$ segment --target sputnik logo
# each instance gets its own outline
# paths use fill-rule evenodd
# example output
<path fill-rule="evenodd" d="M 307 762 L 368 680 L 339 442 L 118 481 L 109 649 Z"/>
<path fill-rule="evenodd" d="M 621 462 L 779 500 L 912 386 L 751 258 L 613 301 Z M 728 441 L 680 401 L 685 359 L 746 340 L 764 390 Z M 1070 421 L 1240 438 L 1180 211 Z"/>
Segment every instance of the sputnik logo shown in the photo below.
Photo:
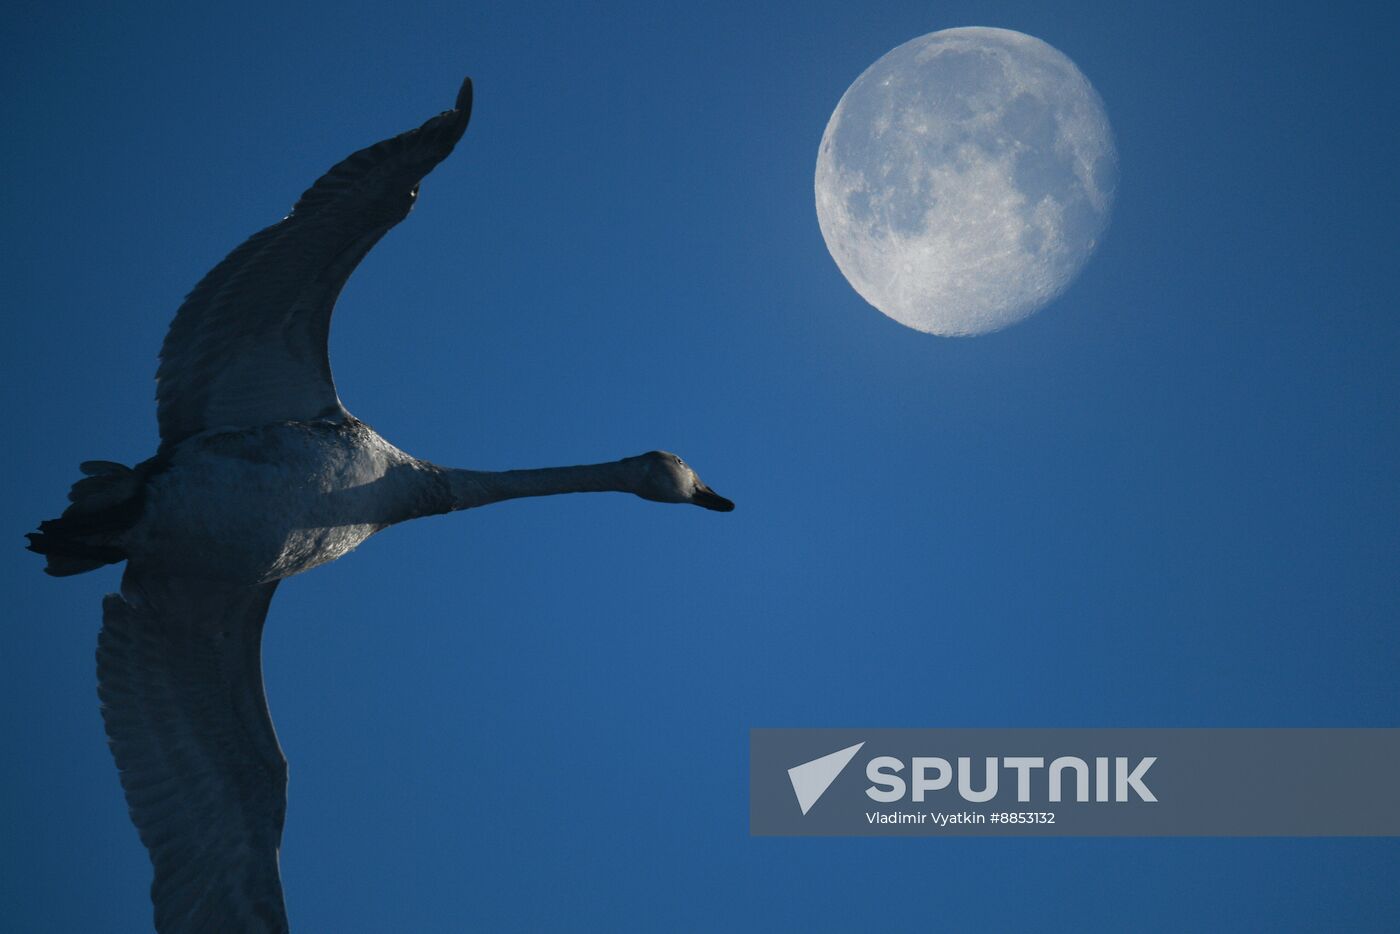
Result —
<path fill-rule="evenodd" d="M 802 814 L 806 815 L 851 761 L 865 743 L 857 744 L 788 769 L 788 774 Z"/>

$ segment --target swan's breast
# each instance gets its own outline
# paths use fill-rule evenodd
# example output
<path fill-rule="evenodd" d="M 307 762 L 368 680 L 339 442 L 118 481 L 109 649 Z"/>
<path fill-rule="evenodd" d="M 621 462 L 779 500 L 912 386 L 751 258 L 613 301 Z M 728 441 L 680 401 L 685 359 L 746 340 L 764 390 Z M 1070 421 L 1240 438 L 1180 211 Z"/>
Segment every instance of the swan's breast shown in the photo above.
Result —
<path fill-rule="evenodd" d="M 243 582 L 266 581 L 296 574 L 344 555 L 377 531 L 402 518 L 414 484 L 425 480 L 420 464 L 356 421 L 286 423 L 249 429 L 207 433 L 187 440 L 173 451 L 167 467 L 149 479 L 142 519 L 133 529 L 126 547 L 134 562 L 163 567 L 167 572 Z"/>

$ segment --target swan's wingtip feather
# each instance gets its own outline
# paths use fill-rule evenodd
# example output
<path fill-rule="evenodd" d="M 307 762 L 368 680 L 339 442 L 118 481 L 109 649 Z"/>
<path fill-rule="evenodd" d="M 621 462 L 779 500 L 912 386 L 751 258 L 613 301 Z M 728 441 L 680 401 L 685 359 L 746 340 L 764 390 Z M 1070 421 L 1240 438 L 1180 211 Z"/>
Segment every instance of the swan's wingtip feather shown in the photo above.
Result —
<path fill-rule="evenodd" d="M 455 104 L 454 109 L 465 114 L 469 115 L 471 110 L 473 97 L 473 85 L 471 77 L 465 77 L 459 90 Z"/>

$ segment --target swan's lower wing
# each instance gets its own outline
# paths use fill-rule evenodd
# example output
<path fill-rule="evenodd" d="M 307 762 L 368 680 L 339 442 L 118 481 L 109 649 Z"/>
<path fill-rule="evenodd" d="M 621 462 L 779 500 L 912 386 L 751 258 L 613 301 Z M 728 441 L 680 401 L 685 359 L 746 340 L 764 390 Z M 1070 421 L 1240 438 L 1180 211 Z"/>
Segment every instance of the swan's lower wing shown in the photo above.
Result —
<path fill-rule="evenodd" d="M 152 893 L 157 931 L 245 934 L 288 931 L 277 859 L 285 813 L 287 770 L 265 703 L 259 647 L 264 619 L 277 582 L 248 587 L 145 574 L 128 568 L 120 593 L 106 596 L 97 656 L 102 714 L 132 818 L 155 866 Z"/>

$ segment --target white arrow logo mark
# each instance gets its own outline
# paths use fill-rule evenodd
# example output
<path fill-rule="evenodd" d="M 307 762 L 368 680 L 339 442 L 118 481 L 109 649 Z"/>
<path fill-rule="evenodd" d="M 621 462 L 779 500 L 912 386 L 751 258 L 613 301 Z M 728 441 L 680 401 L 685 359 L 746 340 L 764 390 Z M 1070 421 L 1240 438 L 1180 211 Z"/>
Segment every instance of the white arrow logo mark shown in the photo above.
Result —
<path fill-rule="evenodd" d="M 863 742 L 788 769 L 788 774 L 803 815 L 810 810 L 840 774 L 864 744 Z"/>

